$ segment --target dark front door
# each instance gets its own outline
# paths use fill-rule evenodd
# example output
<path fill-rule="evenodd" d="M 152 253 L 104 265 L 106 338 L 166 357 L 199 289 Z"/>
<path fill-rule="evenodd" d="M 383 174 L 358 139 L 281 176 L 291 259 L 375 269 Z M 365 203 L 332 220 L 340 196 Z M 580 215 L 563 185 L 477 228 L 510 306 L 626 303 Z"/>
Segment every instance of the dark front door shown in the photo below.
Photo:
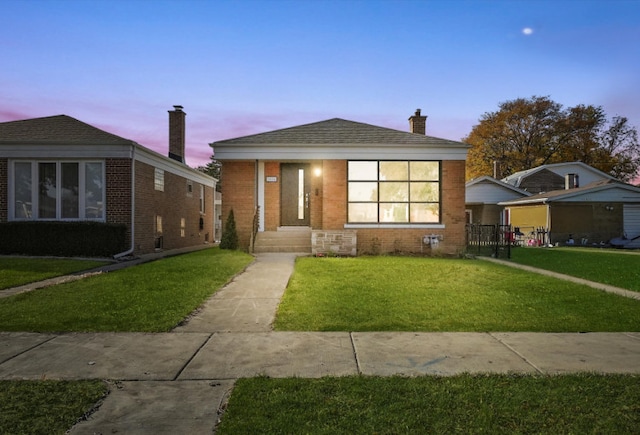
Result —
<path fill-rule="evenodd" d="M 309 226 L 310 222 L 310 165 L 299 163 L 283 163 L 281 166 L 281 226 Z"/>

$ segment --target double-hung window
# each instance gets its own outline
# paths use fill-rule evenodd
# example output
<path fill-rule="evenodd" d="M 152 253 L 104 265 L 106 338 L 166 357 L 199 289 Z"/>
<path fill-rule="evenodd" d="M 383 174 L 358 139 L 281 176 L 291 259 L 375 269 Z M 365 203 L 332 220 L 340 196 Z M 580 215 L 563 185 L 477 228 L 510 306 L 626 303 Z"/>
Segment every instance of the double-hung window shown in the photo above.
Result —
<path fill-rule="evenodd" d="M 10 181 L 10 196 L 12 215 L 12 219 L 67 220 L 105 220 L 104 203 L 105 199 L 104 178 L 104 163 L 99 161 L 14 161 L 11 166 Z"/>
<path fill-rule="evenodd" d="M 348 161 L 348 223 L 431 224 L 440 224 L 441 199 L 440 162 L 436 161 Z"/>

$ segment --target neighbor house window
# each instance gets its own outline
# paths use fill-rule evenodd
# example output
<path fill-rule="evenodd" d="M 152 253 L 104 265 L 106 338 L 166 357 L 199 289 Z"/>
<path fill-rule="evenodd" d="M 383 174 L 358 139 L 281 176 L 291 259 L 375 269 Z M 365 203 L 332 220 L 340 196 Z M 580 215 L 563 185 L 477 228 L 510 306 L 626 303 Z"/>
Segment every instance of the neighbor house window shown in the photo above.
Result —
<path fill-rule="evenodd" d="M 155 219 L 155 233 L 156 233 L 154 245 L 155 249 L 159 249 L 163 248 L 163 221 L 162 216 L 156 214 Z"/>
<path fill-rule="evenodd" d="M 199 197 L 200 205 L 200 213 L 203 214 L 205 213 L 205 192 L 204 185 L 200 185 L 200 199 Z"/>
<path fill-rule="evenodd" d="M 348 161 L 348 223 L 440 223 L 441 196 L 440 191 L 440 163 L 436 161 Z"/>
<path fill-rule="evenodd" d="M 180 233 L 181 237 L 185 237 L 186 229 L 186 222 L 185 218 L 181 218 L 180 223 Z"/>
<path fill-rule="evenodd" d="M 160 191 L 164 191 L 164 171 L 161 169 L 155 168 L 154 173 L 154 186 L 155 190 Z"/>
<path fill-rule="evenodd" d="M 104 199 L 105 195 L 104 182 L 104 162 L 66 161 L 17 161 L 12 163 L 12 172 L 10 194 L 14 219 L 72 220 L 89 219 L 104 220 Z"/>
<path fill-rule="evenodd" d="M 187 180 L 187 197 L 192 197 L 193 193 L 193 183 L 191 180 Z"/>

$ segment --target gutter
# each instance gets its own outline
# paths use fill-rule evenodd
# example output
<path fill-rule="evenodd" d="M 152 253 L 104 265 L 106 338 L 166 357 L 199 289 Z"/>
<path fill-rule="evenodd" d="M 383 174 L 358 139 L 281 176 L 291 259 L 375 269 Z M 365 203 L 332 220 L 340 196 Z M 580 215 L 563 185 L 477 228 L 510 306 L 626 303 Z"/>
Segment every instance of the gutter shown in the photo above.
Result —
<path fill-rule="evenodd" d="M 134 144 L 131 159 L 132 164 L 131 175 L 131 223 L 130 221 L 131 229 L 131 240 L 130 247 L 128 250 L 118 253 L 113 256 L 114 259 L 119 259 L 122 257 L 132 254 L 134 250 L 135 246 L 135 155 L 136 147 Z"/>

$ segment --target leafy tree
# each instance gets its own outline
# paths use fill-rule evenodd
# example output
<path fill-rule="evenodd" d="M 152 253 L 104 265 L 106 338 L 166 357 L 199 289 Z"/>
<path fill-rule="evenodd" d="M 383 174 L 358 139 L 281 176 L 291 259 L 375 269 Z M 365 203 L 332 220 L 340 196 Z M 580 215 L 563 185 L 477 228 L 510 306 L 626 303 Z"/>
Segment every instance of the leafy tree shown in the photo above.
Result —
<path fill-rule="evenodd" d="M 640 149 L 636 129 L 628 124 L 627 118 L 618 116 L 608 120 L 602 107 L 579 105 L 566 109 L 548 97 L 533 97 L 529 99 L 520 98 L 500 103 L 498 111 L 483 114 L 479 123 L 463 141 L 471 145 L 467 160 L 467 179 L 492 174 L 494 162 L 499 162 L 501 177 L 523 170 L 546 164 L 575 161 L 583 162 L 624 181 L 632 180 L 640 169 Z"/>
<path fill-rule="evenodd" d="M 222 249 L 234 250 L 238 249 L 239 242 L 236 227 L 233 210 L 231 210 L 225 223 L 225 227 L 222 235 L 221 240 L 219 247 Z"/>
<path fill-rule="evenodd" d="M 210 161 L 204 166 L 200 166 L 196 168 L 197 170 L 213 177 L 218 180 L 216 191 L 221 191 L 221 169 L 222 163 L 214 158 L 213 154 Z"/>

